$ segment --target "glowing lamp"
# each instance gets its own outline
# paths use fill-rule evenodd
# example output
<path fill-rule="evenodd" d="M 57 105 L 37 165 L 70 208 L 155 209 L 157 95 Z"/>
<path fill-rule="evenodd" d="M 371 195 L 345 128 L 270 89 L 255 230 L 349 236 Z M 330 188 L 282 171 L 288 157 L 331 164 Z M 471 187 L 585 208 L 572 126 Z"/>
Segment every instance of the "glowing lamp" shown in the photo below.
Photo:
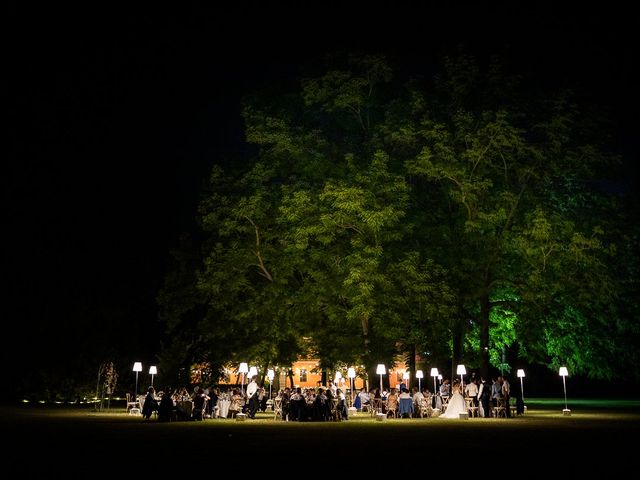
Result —
<path fill-rule="evenodd" d="M 271 402 L 272 394 L 272 383 L 275 376 L 275 373 L 273 369 L 268 369 L 267 376 L 267 377 L 269 380 L 269 399 Z"/>
<path fill-rule="evenodd" d="M 419 391 L 421 391 L 421 379 L 424 378 L 423 371 L 421 370 L 417 370 L 415 375 L 419 382 Z"/>
<path fill-rule="evenodd" d="M 253 366 L 252 365 L 249 369 L 248 374 L 248 378 L 250 379 L 258 374 L 257 367 Z"/>
<path fill-rule="evenodd" d="M 409 388 L 409 384 L 410 374 L 408 371 L 405 371 L 403 374 L 403 381 L 405 382 L 407 390 Z"/>
<path fill-rule="evenodd" d="M 382 375 L 386 374 L 386 368 L 384 364 L 378 364 L 377 367 L 376 373 L 380 375 L 380 392 L 381 394 L 383 390 Z"/>
<path fill-rule="evenodd" d="M 521 398 L 524 405 L 523 381 L 524 376 L 525 378 L 525 373 L 523 369 L 518 369 L 517 372 L 517 377 L 520 378 L 521 388 Z"/>
<path fill-rule="evenodd" d="M 567 367 L 564 366 L 559 368 L 559 375 L 562 376 L 563 380 L 563 385 L 565 400 L 565 409 L 563 410 L 563 414 L 567 416 L 570 416 L 571 414 L 567 404 L 566 382 L 566 376 L 568 376 L 568 372 Z"/>
<path fill-rule="evenodd" d="M 347 375 L 350 380 L 350 385 L 351 399 L 352 405 L 354 401 L 354 380 L 356 376 L 356 372 L 354 367 L 349 367 L 347 373 Z"/>
<path fill-rule="evenodd" d="M 241 375 L 241 391 L 243 397 L 244 395 L 244 375 L 249 371 L 247 363 L 241 362 L 238 371 Z"/>
<path fill-rule="evenodd" d="M 461 365 L 457 365 L 457 374 L 461 376 L 461 382 L 462 392 L 464 395 L 464 387 L 463 374 L 464 376 L 467 372 L 466 371 L 465 365 L 459 364 Z"/>
<path fill-rule="evenodd" d="M 138 379 L 138 375 L 142 370 L 142 363 L 140 362 L 134 362 L 133 371 L 136 372 L 135 392 L 135 399 L 137 402 L 137 395 Z"/>
<path fill-rule="evenodd" d="M 157 374 L 157 367 L 155 366 L 150 366 L 149 371 L 150 376 L 151 374 L 151 386 L 153 386 L 154 380 L 154 375 Z"/>

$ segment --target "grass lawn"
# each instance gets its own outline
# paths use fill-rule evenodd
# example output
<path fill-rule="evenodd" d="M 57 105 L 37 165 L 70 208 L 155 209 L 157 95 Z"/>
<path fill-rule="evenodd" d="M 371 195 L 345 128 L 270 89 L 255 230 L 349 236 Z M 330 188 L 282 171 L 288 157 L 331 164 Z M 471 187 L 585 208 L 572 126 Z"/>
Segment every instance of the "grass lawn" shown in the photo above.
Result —
<path fill-rule="evenodd" d="M 23 467 L 36 468 L 44 466 L 63 470 L 80 467 L 80 460 L 92 463 L 91 471 L 108 458 L 123 465 L 132 458 L 151 469 L 175 461 L 187 468 L 184 474 L 190 474 L 192 465 L 214 465 L 217 472 L 224 464 L 240 470 L 257 458 L 282 467 L 283 473 L 289 466 L 306 468 L 354 459 L 365 468 L 379 464 L 383 470 L 395 466 L 430 470 L 457 460 L 463 472 L 471 462 L 496 466 L 506 461 L 525 468 L 528 473 L 552 470 L 548 461 L 562 460 L 562 468 L 587 466 L 594 472 L 625 471 L 626 462 L 635 460 L 621 454 L 638 452 L 637 438 L 640 433 L 640 401 L 629 400 L 617 401 L 571 400 L 572 417 L 562 416 L 564 400 L 527 399 L 527 415 L 510 419 L 447 420 L 438 418 L 389 420 L 379 423 L 364 413 L 342 423 L 302 423 L 273 421 L 271 414 L 258 414 L 259 419 L 242 422 L 221 419 L 198 422 L 157 423 L 125 414 L 123 409 L 106 412 L 93 412 L 90 407 L 39 406 L 0 407 L 3 436 L 9 441 L 2 455 L 8 459 L 17 458 L 25 452 L 37 449 L 39 461 Z"/>

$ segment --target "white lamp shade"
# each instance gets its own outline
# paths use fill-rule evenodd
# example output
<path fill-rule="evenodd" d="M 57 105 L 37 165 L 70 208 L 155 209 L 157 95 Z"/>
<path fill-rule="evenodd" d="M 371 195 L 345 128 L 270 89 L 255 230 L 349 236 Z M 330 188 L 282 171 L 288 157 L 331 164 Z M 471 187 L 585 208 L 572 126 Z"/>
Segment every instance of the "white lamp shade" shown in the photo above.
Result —
<path fill-rule="evenodd" d="M 142 370 L 142 363 L 140 362 L 135 362 L 133 367 L 133 371 L 136 372 L 141 372 Z"/>
<path fill-rule="evenodd" d="M 517 377 L 521 378 L 525 377 L 525 373 L 523 369 L 518 369 L 517 372 Z"/>
<path fill-rule="evenodd" d="M 439 376 L 439 372 L 437 368 L 431 368 L 431 372 L 430 376 L 436 377 Z"/>
<path fill-rule="evenodd" d="M 253 366 L 252 365 L 249 369 L 248 375 L 250 378 L 257 375 L 258 374 L 257 367 Z"/>
<path fill-rule="evenodd" d="M 403 378 L 404 380 L 408 380 L 410 377 L 410 373 L 407 371 L 406 370 L 403 374 Z"/>
<path fill-rule="evenodd" d="M 241 373 L 246 373 L 249 371 L 248 368 L 248 364 L 243 362 L 244 363 L 240 363 L 239 369 L 238 372 Z"/>
<path fill-rule="evenodd" d="M 560 367 L 559 371 L 559 375 L 562 376 L 566 376 L 570 375 L 568 373 L 567 367 L 563 367 L 565 366 L 561 367 Z"/>
<path fill-rule="evenodd" d="M 156 373 L 157 375 L 157 367 L 155 366 L 151 366 L 149 370 L 149 374 L 155 375 Z"/>
<path fill-rule="evenodd" d="M 382 375 L 386 374 L 386 368 L 384 364 L 378 364 L 377 367 L 376 374 Z"/>
<path fill-rule="evenodd" d="M 356 377 L 356 373 L 354 368 L 349 366 L 347 374 L 348 378 L 354 378 Z"/>
<path fill-rule="evenodd" d="M 267 377 L 270 381 L 274 381 L 273 380 L 275 376 L 275 373 L 273 369 L 269 369 L 267 373 Z"/>
<path fill-rule="evenodd" d="M 341 372 L 337 371 L 335 374 L 334 379 L 334 383 L 336 383 L 337 384 L 342 377 L 342 376 Z"/>
<path fill-rule="evenodd" d="M 441 380 L 442 380 L 442 374 L 438 374 L 438 379 Z"/>
<path fill-rule="evenodd" d="M 416 378 L 420 379 L 424 378 L 423 371 L 421 370 L 417 370 L 415 376 Z"/>
<path fill-rule="evenodd" d="M 464 375 L 466 374 L 466 370 L 465 365 L 458 365 L 457 368 L 457 374 L 460 375 Z"/>

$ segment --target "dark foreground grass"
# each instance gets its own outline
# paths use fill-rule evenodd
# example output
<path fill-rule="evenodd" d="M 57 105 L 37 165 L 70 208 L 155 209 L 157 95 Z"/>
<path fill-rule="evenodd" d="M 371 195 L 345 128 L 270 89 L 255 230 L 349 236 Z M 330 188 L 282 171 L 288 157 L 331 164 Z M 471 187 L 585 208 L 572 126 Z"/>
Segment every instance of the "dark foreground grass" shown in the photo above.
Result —
<path fill-rule="evenodd" d="M 9 441 L 2 456 L 17 462 L 26 452 L 37 452 L 37 460 L 22 463 L 24 469 L 52 469 L 57 472 L 83 471 L 85 463 L 92 472 L 105 467 L 104 461 L 124 465 L 131 461 L 144 470 L 163 468 L 174 464 L 184 466 L 190 473 L 192 467 L 219 470 L 226 464 L 238 472 L 250 465 L 280 469 L 301 468 L 347 463 L 359 468 L 385 471 L 394 465 L 429 470 L 456 462 L 463 469 L 477 462 L 481 465 L 508 465 L 524 469 L 527 474 L 561 471 L 565 469 L 606 473 L 631 469 L 637 462 L 640 427 L 640 401 L 571 401 L 572 417 L 562 416 L 563 402 L 529 399 L 527 415 L 510 419 L 447 420 L 438 418 L 377 421 L 365 414 L 342 423 L 312 423 L 274 422 L 270 414 L 259 414 L 259 419 L 240 422 L 225 419 L 163 424 L 124 414 L 122 410 L 107 413 L 64 407 L 29 406 L 0 409 L 4 438 Z"/>

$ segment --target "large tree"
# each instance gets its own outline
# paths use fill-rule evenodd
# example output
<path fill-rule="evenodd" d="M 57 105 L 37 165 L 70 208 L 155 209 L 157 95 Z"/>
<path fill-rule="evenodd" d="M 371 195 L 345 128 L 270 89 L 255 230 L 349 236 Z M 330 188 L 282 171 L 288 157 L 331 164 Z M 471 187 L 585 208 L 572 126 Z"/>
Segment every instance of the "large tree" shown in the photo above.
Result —
<path fill-rule="evenodd" d="M 574 371 L 601 377 L 611 376 L 613 365 L 602 361 L 615 352 L 615 337 L 634 330 L 629 314 L 622 315 L 614 334 L 607 327 L 619 287 L 608 266 L 615 262 L 615 199 L 594 188 L 593 180 L 613 162 L 593 141 L 593 128 L 565 92 L 543 97 L 522 89 L 516 79 L 502 74 L 496 62 L 481 70 L 473 58 L 463 55 L 447 59 L 434 81 L 393 81 L 390 68 L 381 57 L 353 58 L 322 75 L 305 80 L 300 91 L 280 97 L 258 95 L 248 99 L 244 112 L 248 142 L 259 147 L 251 161 L 229 172 L 215 167 L 210 188 L 201 206 L 201 221 L 207 236 L 192 286 L 207 300 L 196 330 L 201 340 L 198 356 L 220 366 L 226 359 L 260 361 L 262 365 L 285 364 L 306 349 L 320 356 L 323 368 L 342 362 L 361 362 L 370 367 L 403 352 L 433 354 L 433 360 L 467 361 L 486 372 L 490 363 L 499 364 L 503 350 L 516 346 L 523 357 L 548 364 L 568 363 Z"/>

